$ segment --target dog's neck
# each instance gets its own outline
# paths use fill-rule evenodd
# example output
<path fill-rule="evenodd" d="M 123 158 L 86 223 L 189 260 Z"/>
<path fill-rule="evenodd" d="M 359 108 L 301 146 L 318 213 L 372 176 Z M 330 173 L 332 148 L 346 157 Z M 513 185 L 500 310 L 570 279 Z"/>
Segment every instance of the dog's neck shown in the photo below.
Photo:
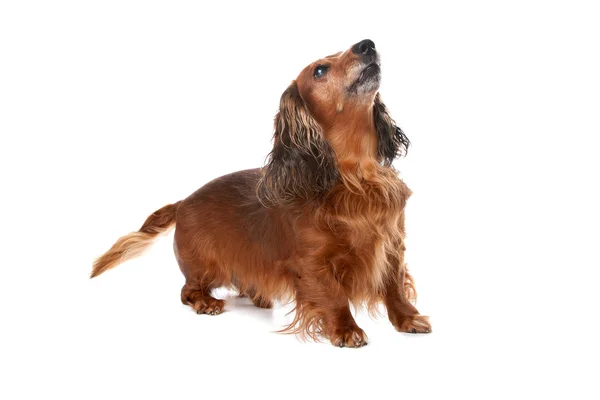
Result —
<path fill-rule="evenodd" d="M 346 108 L 334 118 L 326 129 L 325 134 L 335 154 L 339 171 L 344 183 L 354 187 L 360 186 L 362 181 L 372 181 L 377 179 L 380 167 L 377 157 L 377 150 L 378 142 L 373 115 L 373 111 L 372 107 L 363 107 L 359 110 L 355 110 Z"/>

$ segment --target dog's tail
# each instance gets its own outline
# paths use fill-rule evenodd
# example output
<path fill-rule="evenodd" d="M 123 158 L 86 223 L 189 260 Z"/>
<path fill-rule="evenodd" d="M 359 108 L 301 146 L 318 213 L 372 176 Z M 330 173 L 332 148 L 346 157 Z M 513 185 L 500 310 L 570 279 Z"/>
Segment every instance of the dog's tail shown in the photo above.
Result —
<path fill-rule="evenodd" d="M 93 269 L 90 277 L 93 278 L 129 259 L 139 256 L 146 249 L 150 246 L 159 234 L 167 232 L 175 223 L 176 212 L 181 201 L 176 203 L 167 205 L 156 211 L 146 219 L 139 231 L 133 232 L 118 239 L 116 243 L 104 254 L 95 261 L 93 265 Z"/>

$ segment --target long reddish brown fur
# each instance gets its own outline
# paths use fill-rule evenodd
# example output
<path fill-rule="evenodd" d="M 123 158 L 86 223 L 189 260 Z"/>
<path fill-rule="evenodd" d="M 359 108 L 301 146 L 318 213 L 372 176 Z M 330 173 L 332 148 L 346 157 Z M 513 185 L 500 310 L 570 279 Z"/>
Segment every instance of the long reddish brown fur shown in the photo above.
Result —
<path fill-rule="evenodd" d="M 181 293 L 182 302 L 191 306 L 197 313 L 220 314 L 226 303 L 211 296 L 212 290 L 219 287 L 235 288 L 248 297 L 259 307 L 270 308 L 274 299 L 295 300 L 295 319 L 283 330 L 315 339 L 325 337 L 338 347 L 359 347 L 367 344 L 367 337 L 351 315 L 350 305 L 365 306 L 373 312 L 381 302 L 385 305 L 390 322 L 401 332 L 426 333 L 432 331 L 428 318 L 419 314 L 413 304 L 417 292 L 404 262 L 405 204 L 411 193 L 392 166 L 392 160 L 406 151 L 409 141 L 392 119 L 379 94 L 379 59 L 372 40 L 363 40 L 347 50 L 316 61 L 305 68 L 283 94 L 275 121 L 274 147 L 264 168 L 238 172 L 215 179 L 182 201 L 163 207 L 150 216 L 140 230 L 120 238 L 112 248 L 94 263 L 92 278 L 143 251 L 158 235 L 175 225 L 175 255 L 186 281 Z"/>

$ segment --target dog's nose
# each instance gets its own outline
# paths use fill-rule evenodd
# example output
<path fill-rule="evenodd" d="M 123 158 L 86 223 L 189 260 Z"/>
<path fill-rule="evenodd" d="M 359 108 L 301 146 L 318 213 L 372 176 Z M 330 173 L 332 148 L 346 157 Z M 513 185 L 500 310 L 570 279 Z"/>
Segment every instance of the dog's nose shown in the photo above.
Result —
<path fill-rule="evenodd" d="M 366 39 L 357 43 L 352 47 L 352 51 L 354 54 L 371 55 L 375 54 L 376 50 L 375 49 L 375 45 L 373 41 L 368 39 Z"/>

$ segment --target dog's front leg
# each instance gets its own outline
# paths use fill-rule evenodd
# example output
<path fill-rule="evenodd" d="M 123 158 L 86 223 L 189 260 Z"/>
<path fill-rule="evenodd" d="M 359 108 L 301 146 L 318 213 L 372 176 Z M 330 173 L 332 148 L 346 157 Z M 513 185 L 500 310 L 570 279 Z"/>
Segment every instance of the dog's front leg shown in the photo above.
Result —
<path fill-rule="evenodd" d="M 403 261 L 403 248 L 397 256 L 391 257 L 390 262 L 391 266 L 395 269 L 391 279 L 388 280 L 385 287 L 384 301 L 388 312 L 388 316 L 390 321 L 398 331 L 412 333 L 427 333 L 431 332 L 431 327 L 428 317 L 419 314 L 418 310 L 411 302 L 411 297 L 417 296 L 410 276 Z"/>
<path fill-rule="evenodd" d="M 367 337 L 363 330 L 357 325 L 351 313 L 348 299 L 341 285 L 330 270 L 325 267 L 318 272 L 312 270 L 299 276 L 296 281 L 296 321 L 298 330 L 304 331 L 314 338 L 316 334 L 321 334 L 329 339 L 334 346 L 341 347 L 361 347 L 367 344 Z"/>

